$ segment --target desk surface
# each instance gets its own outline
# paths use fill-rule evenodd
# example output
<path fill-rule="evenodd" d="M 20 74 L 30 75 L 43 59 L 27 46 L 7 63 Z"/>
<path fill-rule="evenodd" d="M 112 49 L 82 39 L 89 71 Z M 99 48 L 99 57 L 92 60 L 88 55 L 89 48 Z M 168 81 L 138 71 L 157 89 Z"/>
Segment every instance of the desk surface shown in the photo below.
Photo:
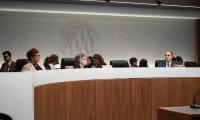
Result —
<path fill-rule="evenodd" d="M 156 78 L 169 77 L 173 78 L 177 77 L 181 78 L 186 77 L 200 77 L 200 68 L 153 68 L 99 68 L 94 68 L 90 69 L 72 69 L 60 70 L 40 71 L 34 72 L 32 76 L 33 76 L 33 85 L 36 86 L 53 83 L 71 81 L 90 80 L 99 80 L 104 79 L 102 80 L 109 79 L 118 79 L 137 78 Z"/>
<path fill-rule="evenodd" d="M 160 107 L 160 109 L 169 111 L 181 113 L 191 115 L 200 115 L 200 109 L 193 109 L 188 106 L 183 106 L 179 107 Z"/>
<path fill-rule="evenodd" d="M 97 79 L 81 81 L 77 80 L 72 82 L 66 78 L 65 82 L 41 85 L 34 88 L 35 102 L 35 120 L 89 120 L 157 120 L 157 108 L 161 107 L 178 106 L 188 106 L 192 103 L 193 95 L 199 91 L 200 85 L 200 77 L 196 78 L 188 77 L 190 78 L 169 78 L 164 77 L 160 78 L 139 78 L 117 79 Z M 163 110 L 164 112 L 169 113 L 177 113 L 172 111 Z M 167 120 L 178 120 L 176 119 L 164 119 Z M 197 103 L 199 103 L 199 99 L 197 99 Z M 190 114 L 185 116 L 191 116 Z M 182 114 L 183 116 L 186 114 Z"/>
<path fill-rule="evenodd" d="M 94 120 L 95 120 L 96 116 L 95 110 L 100 111 L 98 116 L 103 119 L 110 118 L 110 116 L 117 120 L 116 118 L 120 119 L 120 116 L 127 120 L 127 116 L 131 119 L 135 118 L 137 120 L 152 120 L 148 118 L 156 118 L 156 111 L 159 106 L 191 105 L 193 96 L 199 89 L 200 68 L 135 68 L 105 68 L 101 69 L 76 69 L 58 70 L 44 71 L 12 73 L 0 73 L 0 96 L 4 96 L 0 100 L 0 111 L 6 113 L 7 113 L 17 120 L 34 120 L 33 95 L 33 87 L 35 87 L 36 103 L 42 103 L 36 107 L 39 113 L 35 115 L 43 120 L 46 120 L 38 114 L 49 116 L 41 112 L 45 112 L 43 108 L 50 113 L 56 109 L 61 111 L 57 113 L 69 117 L 71 108 L 75 109 L 75 113 L 72 109 L 72 117 L 76 118 L 79 113 L 83 113 L 87 120 L 92 116 L 89 115 L 94 115 Z M 68 115 L 57 105 L 63 106 L 65 104 L 63 109 L 69 109 Z M 143 114 L 143 105 L 149 106 L 147 110 Z M 46 86 L 45 84 L 56 83 L 59 82 L 65 82 L 61 83 Z M 112 115 L 111 111 L 119 113 L 121 112 L 124 114 L 118 114 Z M 52 99 L 45 99 L 49 97 L 41 97 L 48 95 Z M 52 109 L 49 109 L 49 104 L 52 105 Z M 131 111 L 136 111 L 133 116 Z M 88 114 L 81 112 L 86 110 Z M 107 111 L 108 115 L 104 115 L 105 111 Z M 58 104 L 52 104 L 51 100 L 56 103 Z M 67 82 L 69 81 L 78 81 L 76 82 Z M 161 97 L 152 97 L 156 95 Z M 57 97 L 61 98 L 57 101 Z M 116 109 L 117 105 L 120 109 Z M 86 81 L 80 81 L 82 80 L 88 80 Z M 57 115 L 56 113 L 52 115 Z"/>

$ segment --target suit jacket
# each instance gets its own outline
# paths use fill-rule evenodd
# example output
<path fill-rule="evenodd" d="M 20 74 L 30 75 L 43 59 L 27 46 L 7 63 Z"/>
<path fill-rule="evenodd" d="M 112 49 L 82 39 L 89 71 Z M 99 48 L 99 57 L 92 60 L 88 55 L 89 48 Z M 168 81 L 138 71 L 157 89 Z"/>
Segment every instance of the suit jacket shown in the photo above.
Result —
<path fill-rule="evenodd" d="M 9 71 L 5 70 L 7 69 L 7 63 L 3 63 L 1 67 L 0 72 L 16 72 L 16 62 L 12 61 L 11 62 L 9 67 Z"/>
<path fill-rule="evenodd" d="M 27 64 L 23 66 L 22 71 L 29 71 L 33 72 L 37 70 L 35 69 L 34 65 L 30 62 L 28 63 Z M 44 65 L 41 64 L 37 64 L 43 69 L 41 70 L 45 70 L 45 69 Z"/>
<path fill-rule="evenodd" d="M 164 60 L 159 62 L 157 67 L 166 67 L 166 61 Z M 172 61 L 170 67 L 174 67 L 175 63 L 176 62 Z"/>

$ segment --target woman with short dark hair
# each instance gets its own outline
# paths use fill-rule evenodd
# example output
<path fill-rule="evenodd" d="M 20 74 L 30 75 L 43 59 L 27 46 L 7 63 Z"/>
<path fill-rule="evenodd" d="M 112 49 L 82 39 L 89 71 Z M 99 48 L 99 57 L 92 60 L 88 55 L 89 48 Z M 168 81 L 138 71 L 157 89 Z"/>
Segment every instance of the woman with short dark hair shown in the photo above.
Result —
<path fill-rule="evenodd" d="M 95 68 L 94 61 L 92 56 L 88 56 L 87 59 L 87 67 L 90 68 Z"/>
<path fill-rule="evenodd" d="M 27 55 L 27 57 L 29 61 L 29 63 L 27 63 L 27 64 L 23 66 L 22 71 L 33 71 L 31 72 L 35 71 L 40 70 L 45 70 L 45 69 L 44 65 L 40 64 L 39 65 L 40 57 L 39 50 L 35 49 L 37 48 L 33 48 L 29 50 L 26 55 Z"/>
<path fill-rule="evenodd" d="M 45 66 L 46 70 L 50 70 L 51 69 L 49 65 L 51 62 L 50 57 L 46 57 L 43 64 Z"/>
<path fill-rule="evenodd" d="M 49 65 L 51 70 L 60 69 L 61 67 L 61 65 L 59 63 L 59 59 L 58 55 L 54 54 L 53 53 L 50 57 L 50 64 Z"/>
<path fill-rule="evenodd" d="M 133 57 L 129 59 L 130 67 L 138 67 L 137 62 L 138 61 L 137 58 Z"/>
<path fill-rule="evenodd" d="M 182 57 L 178 56 L 174 58 L 174 63 L 175 63 L 174 67 L 185 67 Z"/>
<path fill-rule="evenodd" d="M 145 59 L 141 59 L 139 63 L 139 67 L 148 67 L 148 61 Z"/>

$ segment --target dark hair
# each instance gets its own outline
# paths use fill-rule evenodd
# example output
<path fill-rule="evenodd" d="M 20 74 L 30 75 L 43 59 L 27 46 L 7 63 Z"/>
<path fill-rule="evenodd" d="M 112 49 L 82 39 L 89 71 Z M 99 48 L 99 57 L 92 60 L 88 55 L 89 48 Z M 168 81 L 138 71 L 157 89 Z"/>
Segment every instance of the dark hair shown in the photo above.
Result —
<path fill-rule="evenodd" d="M 38 53 L 40 52 L 35 48 L 33 48 L 29 50 L 26 55 L 29 60 L 31 60 L 31 57 L 33 57 Z"/>
<path fill-rule="evenodd" d="M 99 65 L 94 65 L 98 68 L 101 68 L 103 64 L 104 65 L 107 65 L 104 61 L 103 57 L 99 54 L 95 54 L 94 56 L 93 54 L 93 59 L 98 59 L 100 63 Z"/>
<path fill-rule="evenodd" d="M 50 57 L 46 57 L 43 64 L 45 66 L 46 70 L 50 70 L 51 69 L 49 65 L 51 61 L 50 62 Z"/>
<path fill-rule="evenodd" d="M 86 57 L 91 60 L 93 63 L 93 57 L 91 56 Z"/>
<path fill-rule="evenodd" d="M 148 64 L 146 59 L 141 59 L 139 65 L 139 67 L 148 67 Z"/>
<path fill-rule="evenodd" d="M 52 63 L 53 62 L 57 62 L 55 63 L 59 64 L 59 59 L 58 55 L 54 54 L 53 53 L 50 57 L 50 62 Z"/>
<path fill-rule="evenodd" d="M 133 57 L 129 59 L 129 62 L 131 66 L 136 66 L 136 67 L 138 66 L 133 63 L 136 63 L 138 61 L 137 58 Z"/>
<path fill-rule="evenodd" d="M 49 64 L 50 64 L 50 57 L 46 57 L 43 64 L 45 66 Z"/>
<path fill-rule="evenodd" d="M 11 52 L 9 51 L 5 51 L 1 54 L 4 56 L 6 54 L 10 55 L 8 56 L 10 57 L 11 56 Z"/>
<path fill-rule="evenodd" d="M 175 63 L 183 64 L 183 61 L 182 57 L 178 56 L 174 58 Z"/>
<path fill-rule="evenodd" d="M 87 65 L 89 69 L 90 68 L 94 67 L 94 61 L 92 56 L 89 56 L 86 58 L 90 59 L 91 63 Z"/>

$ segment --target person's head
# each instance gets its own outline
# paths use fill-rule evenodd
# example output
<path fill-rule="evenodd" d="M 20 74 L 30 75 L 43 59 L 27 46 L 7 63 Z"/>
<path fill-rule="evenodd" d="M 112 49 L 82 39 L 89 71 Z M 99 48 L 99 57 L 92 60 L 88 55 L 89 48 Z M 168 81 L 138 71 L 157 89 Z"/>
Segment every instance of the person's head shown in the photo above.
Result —
<path fill-rule="evenodd" d="M 4 51 L 2 54 L 5 62 L 10 62 L 11 60 L 11 52 L 9 51 Z"/>
<path fill-rule="evenodd" d="M 139 63 L 139 67 L 148 67 L 148 63 L 146 59 L 141 59 Z"/>
<path fill-rule="evenodd" d="M 58 55 L 54 54 L 53 53 L 50 57 L 50 59 L 51 63 L 55 65 L 55 64 L 59 64 L 59 59 Z"/>
<path fill-rule="evenodd" d="M 50 64 L 51 60 L 50 57 L 46 57 L 44 61 L 44 64 L 43 65 L 45 66 L 49 64 Z"/>
<path fill-rule="evenodd" d="M 183 65 L 183 61 L 182 57 L 178 56 L 176 58 L 175 56 L 174 62 L 175 60 L 175 65 Z"/>
<path fill-rule="evenodd" d="M 132 67 L 137 67 L 137 60 L 138 62 L 137 58 L 133 57 L 129 59 L 129 62 Z"/>
<path fill-rule="evenodd" d="M 106 65 L 106 63 L 104 61 L 103 57 L 99 54 L 95 54 L 93 57 L 94 63 L 96 67 L 102 67 L 102 65 Z"/>
<path fill-rule="evenodd" d="M 89 65 L 94 64 L 94 61 L 92 56 L 88 56 L 87 59 L 87 64 Z"/>
<path fill-rule="evenodd" d="M 87 64 L 87 57 L 82 53 L 81 53 L 75 56 L 75 58 L 76 64 L 77 62 L 80 66 L 80 68 L 84 68 Z"/>
<path fill-rule="evenodd" d="M 166 62 L 171 62 L 173 59 L 173 52 L 171 51 L 167 51 L 165 54 L 165 58 Z"/>
<path fill-rule="evenodd" d="M 37 64 L 39 62 L 40 58 L 39 50 L 35 49 L 37 48 L 33 48 L 29 50 L 26 55 L 29 61 L 33 64 Z"/>

